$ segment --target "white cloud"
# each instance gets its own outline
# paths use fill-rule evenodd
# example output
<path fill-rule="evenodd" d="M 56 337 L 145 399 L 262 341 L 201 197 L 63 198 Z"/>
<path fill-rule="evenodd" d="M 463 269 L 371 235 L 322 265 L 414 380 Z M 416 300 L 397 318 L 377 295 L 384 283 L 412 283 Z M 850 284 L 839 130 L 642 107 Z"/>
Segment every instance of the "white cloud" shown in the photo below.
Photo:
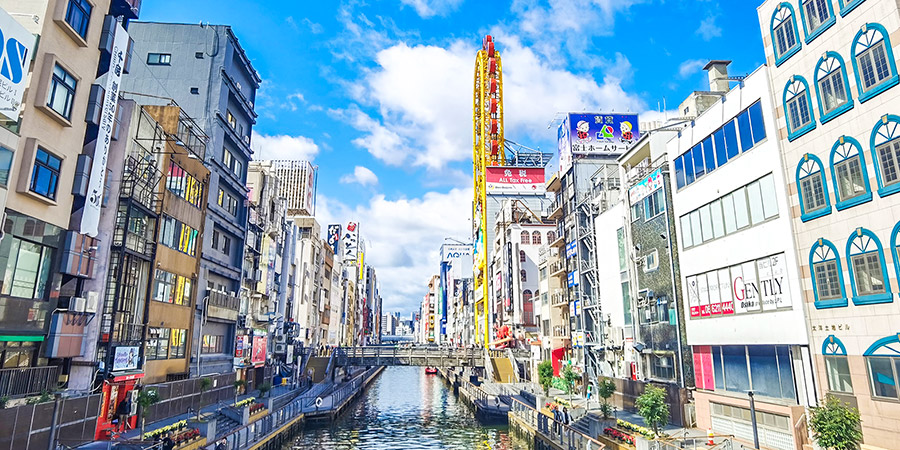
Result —
<path fill-rule="evenodd" d="M 722 36 L 722 29 L 715 24 L 716 16 L 709 15 L 704 19 L 702 20 L 697 30 L 696 29 L 696 34 L 700 35 L 703 40 L 708 41 L 712 40 L 714 38 Z"/>
<path fill-rule="evenodd" d="M 687 78 L 695 74 L 706 65 L 707 61 L 702 59 L 692 59 L 682 62 L 679 66 L 678 73 L 681 78 Z"/>
<path fill-rule="evenodd" d="M 284 159 L 293 160 L 305 160 L 312 161 L 319 152 L 319 146 L 310 138 L 302 136 L 277 135 L 271 136 L 260 134 L 254 131 L 252 137 L 251 146 L 256 154 L 253 159 L 258 160 Z"/>
<path fill-rule="evenodd" d="M 392 201 L 381 195 L 373 196 L 368 203 L 351 208 L 334 199 L 320 194 L 317 199 L 317 216 L 324 229 L 327 224 L 336 223 L 346 224 L 350 220 L 360 221 L 360 235 L 366 242 L 366 260 L 375 268 L 380 289 L 384 301 L 383 311 L 401 310 L 407 312 L 416 308 L 427 288 L 427 279 L 439 269 L 439 249 L 444 238 L 451 237 L 465 241 L 469 233 L 469 223 L 472 189 L 453 189 L 448 192 L 429 192 L 418 198 L 400 198 Z"/>
<path fill-rule="evenodd" d="M 462 0 L 401 0 L 402 4 L 413 7 L 419 16 L 423 18 L 430 18 L 436 16 L 445 16 L 450 12 L 454 11 L 462 2 Z"/>
<path fill-rule="evenodd" d="M 378 184 L 378 178 L 374 172 L 363 166 L 355 166 L 353 174 L 346 174 L 340 178 L 340 182 L 346 184 L 358 183 L 363 186 Z"/>

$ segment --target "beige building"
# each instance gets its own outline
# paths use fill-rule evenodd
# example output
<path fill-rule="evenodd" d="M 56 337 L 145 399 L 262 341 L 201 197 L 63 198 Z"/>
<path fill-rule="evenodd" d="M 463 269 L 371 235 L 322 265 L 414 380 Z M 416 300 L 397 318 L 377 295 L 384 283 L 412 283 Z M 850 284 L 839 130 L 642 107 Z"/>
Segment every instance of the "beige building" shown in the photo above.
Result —
<path fill-rule="evenodd" d="M 865 449 L 895 449 L 900 428 L 900 345 L 900 304 L 897 300 L 899 264 L 897 247 L 900 227 L 900 141 L 900 93 L 897 58 L 900 40 L 900 5 L 894 0 L 838 0 L 782 2 L 767 0 L 757 9 L 770 75 L 791 214 L 801 272 L 802 299 L 807 309 L 808 325 L 819 401 L 829 394 L 860 408 Z"/>

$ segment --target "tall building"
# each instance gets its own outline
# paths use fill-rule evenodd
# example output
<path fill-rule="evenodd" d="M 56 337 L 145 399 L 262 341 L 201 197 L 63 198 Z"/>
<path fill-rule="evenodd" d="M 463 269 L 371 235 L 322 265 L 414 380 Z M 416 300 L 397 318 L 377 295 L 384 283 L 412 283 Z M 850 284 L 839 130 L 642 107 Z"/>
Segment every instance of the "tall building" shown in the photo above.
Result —
<path fill-rule="evenodd" d="M 317 168 L 307 161 L 285 160 L 278 160 L 273 162 L 277 176 L 281 180 L 284 187 L 283 194 L 287 202 L 288 215 L 315 215 L 315 207 L 317 180 Z"/>
<path fill-rule="evenodd" d="M 254 109 L 256 92 L 261 81 L 231 27 L 219 25 L 134 22 L 130 31 L 134 41 L 133 52 L 136 62 L 122 84 L 124 90 L 153 95 L 163 104 L 173 100 L 198 122 L 210 139 L 207 149 L 205 162 L 210 171 L 208 211 L 204 228 L 201 267 L 197 282 L 205 291 L 195 313 L 196 331 L 203 320 L 203 335 L 194 334 L 192 341 L 208 343 L 221 338 L 227 344 L 201 355 L 201 364 L 192 365 L 206 373 L 232 372 L 236 330 L 237 308 L 243 277 L 244 246 L 248 227 L 246 172 L 251 156 L 250 138 L 257 115 Z M 227 316 L 211 318 L 204 307 L 212 299 L 234 306 L 235 313 Z"/>
<path fill-rule="evenodd" d="M 896 448 L 900 417 L 900 346 L 897 324 L 900 320 L 900 303 L 896 302 L 900 269 L 897 247 L 900 234 L 900 175 L 900 74 L 897 69 L 900 5 L 890 0 L 821 1 L 799 4 L 767 0 L 757 9 L 769 72 L 777 131 L 770 136 L 780 143 L 802 284 L 802 295 L 796 300 L 806 305 L 810 338 L 809 347 L 815 362 L 818 399 L 831 395 L 860 409 L 864 449 Z"/>
<path fill-rule="evenodd" d="M 710 91 L 727 92 L 710 104 L 667 145 L 667 156 L 672 172 L 672 211 L 676 221 L 678 253 L 687 345 L 691 345 L 696 389 L 693 394 L 698 427 L 753 442 L 748 391 L 754 392 L 762 447 L 792 449 L 809 444 L 806 428 L 793 426 L 804 421 L 807 406 L 816 405 L 805 313 L 791 222 L 791 213 L 778 138 L 778 128 L 766 66 L 762 66 L 729 89 L 726 60 L 709 62 Z"/>
<path fill-rule="evenodd" d="M 75 360 L 88 359 L 91 366 L 95 356 L 84 353 L 96 348 L 83 345 L 88 323 L 97 321 L 99 292 L 85 287 L 96 279 L 97 253 L 106 252 L 110 244 L 98 241 L 110 144 L 118 138 L 117 116 L 118 80 L 129 67 L 127 23 L 138 16 L 139 5 L 132 1 L 71 2 L 55 0 L 45 2 L 0 0 L 0 26 L 4 35 L 3 97 L 0 103 L 0 191 L 5 208 L 0 246 L 0 334 L 5 337 L 0 342 L 1 369 L 19 368 L 19 374 L 35 383 L 16 383 L 7 375 L 0 376 L 1 389 L 12 397 L 55 390 L 58 382 L 68 382 Z M 90 388 L 92 375 L 84 375 L 78 389 Z"/>

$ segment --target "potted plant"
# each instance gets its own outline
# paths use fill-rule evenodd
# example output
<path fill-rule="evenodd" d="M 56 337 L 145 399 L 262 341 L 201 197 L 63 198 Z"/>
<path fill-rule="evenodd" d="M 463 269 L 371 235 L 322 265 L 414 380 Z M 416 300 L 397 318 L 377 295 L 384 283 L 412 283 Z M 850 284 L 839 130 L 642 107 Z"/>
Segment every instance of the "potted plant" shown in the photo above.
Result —
<path fill-rule="evenodd" d="M 234 389 L 235 387 L 234 395 L 235 399 L 235 403 L 237 403 L 237 399 L 243 387 L 245 387 L 247 383 L 246 380 L 240 379 L 238 379 L 233 382 Z"/>
<path fill-rule="evenodd" d="M 142 435 L 144 435 L 145 427 L 145 415 L 146 409 L 160 401 L 159 394 L 157 388 L 142 388 L 139 393 L 137 399 L 139 417 L 141 422 L 140 429 Z"/>
<path fill-rule="evenodd" d="M 861 421 L 859 411 L 849 406 L 835 397 L 830 395 L 826 397 L 824 405 L 811 409 L 809 426 L 813 433 L 813 437 L 818 445 L 829 450 L 853 450 L 858 449 L 863 437 L 860 426 Z"/>
<path fill-rule="evenodd" d="M 261 398 L 265 398 L 267 393 L 272 389 L 272 384 L 268 382 L 266 382 L 259 385 L 258 388 L 260 395 Z"/>
<path fill-rule="evenodd" d="M 212 385 L 212 379 L 205 377 L 199 379 L 199 389 L 200 393 L 197 411 L 197 415 L 196 419 L 198 422 L 201 420 L 202 400 L 203 395 Z"/>

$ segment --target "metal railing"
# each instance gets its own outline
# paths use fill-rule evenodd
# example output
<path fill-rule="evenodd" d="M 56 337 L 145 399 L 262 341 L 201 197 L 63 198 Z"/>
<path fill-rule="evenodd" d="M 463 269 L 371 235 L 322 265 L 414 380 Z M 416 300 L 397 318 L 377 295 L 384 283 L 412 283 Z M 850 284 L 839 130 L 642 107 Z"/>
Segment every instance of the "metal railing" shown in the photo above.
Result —
<path fill-rule="evenodd" d="M 208 290 L 209 301 L 209 305 L 233 310 L 238 310 L 240 306 L 240 301 L 239 297 L 233 296 L 223 292 L 211 290 Z"/>
<path fill-rule="evenodd" d="M 596 450 L 606 448 L 603 443 L 573 428 L 569 425 L 559 422 L 513 397 L 510 404 L 510 413 L 536 430 L 543 438 L 552 442 L 567 450 L 583 450 L 587 449 Z"/>
<path fill-rule="evenodd" d="M 337 347 L 334 352 L 338 355 L 335 361 L 338 366 L 392 365 L 429 366 L 443 367 L 448 366 L 458 367 L 463 366 L 473 366 L 482 363 L 483 353 L 477 349 L 463 348 L 419 347 L 402 348 L 394 347 Z"/>
<path fill-rule="evenodd" d="M 39 394 L 45 391 L 51 392 L 58 386 L 59 366 L 42 366 L 40 367 L 32 367 L 0 369 L 0 397 L 12 397 Z"/>

